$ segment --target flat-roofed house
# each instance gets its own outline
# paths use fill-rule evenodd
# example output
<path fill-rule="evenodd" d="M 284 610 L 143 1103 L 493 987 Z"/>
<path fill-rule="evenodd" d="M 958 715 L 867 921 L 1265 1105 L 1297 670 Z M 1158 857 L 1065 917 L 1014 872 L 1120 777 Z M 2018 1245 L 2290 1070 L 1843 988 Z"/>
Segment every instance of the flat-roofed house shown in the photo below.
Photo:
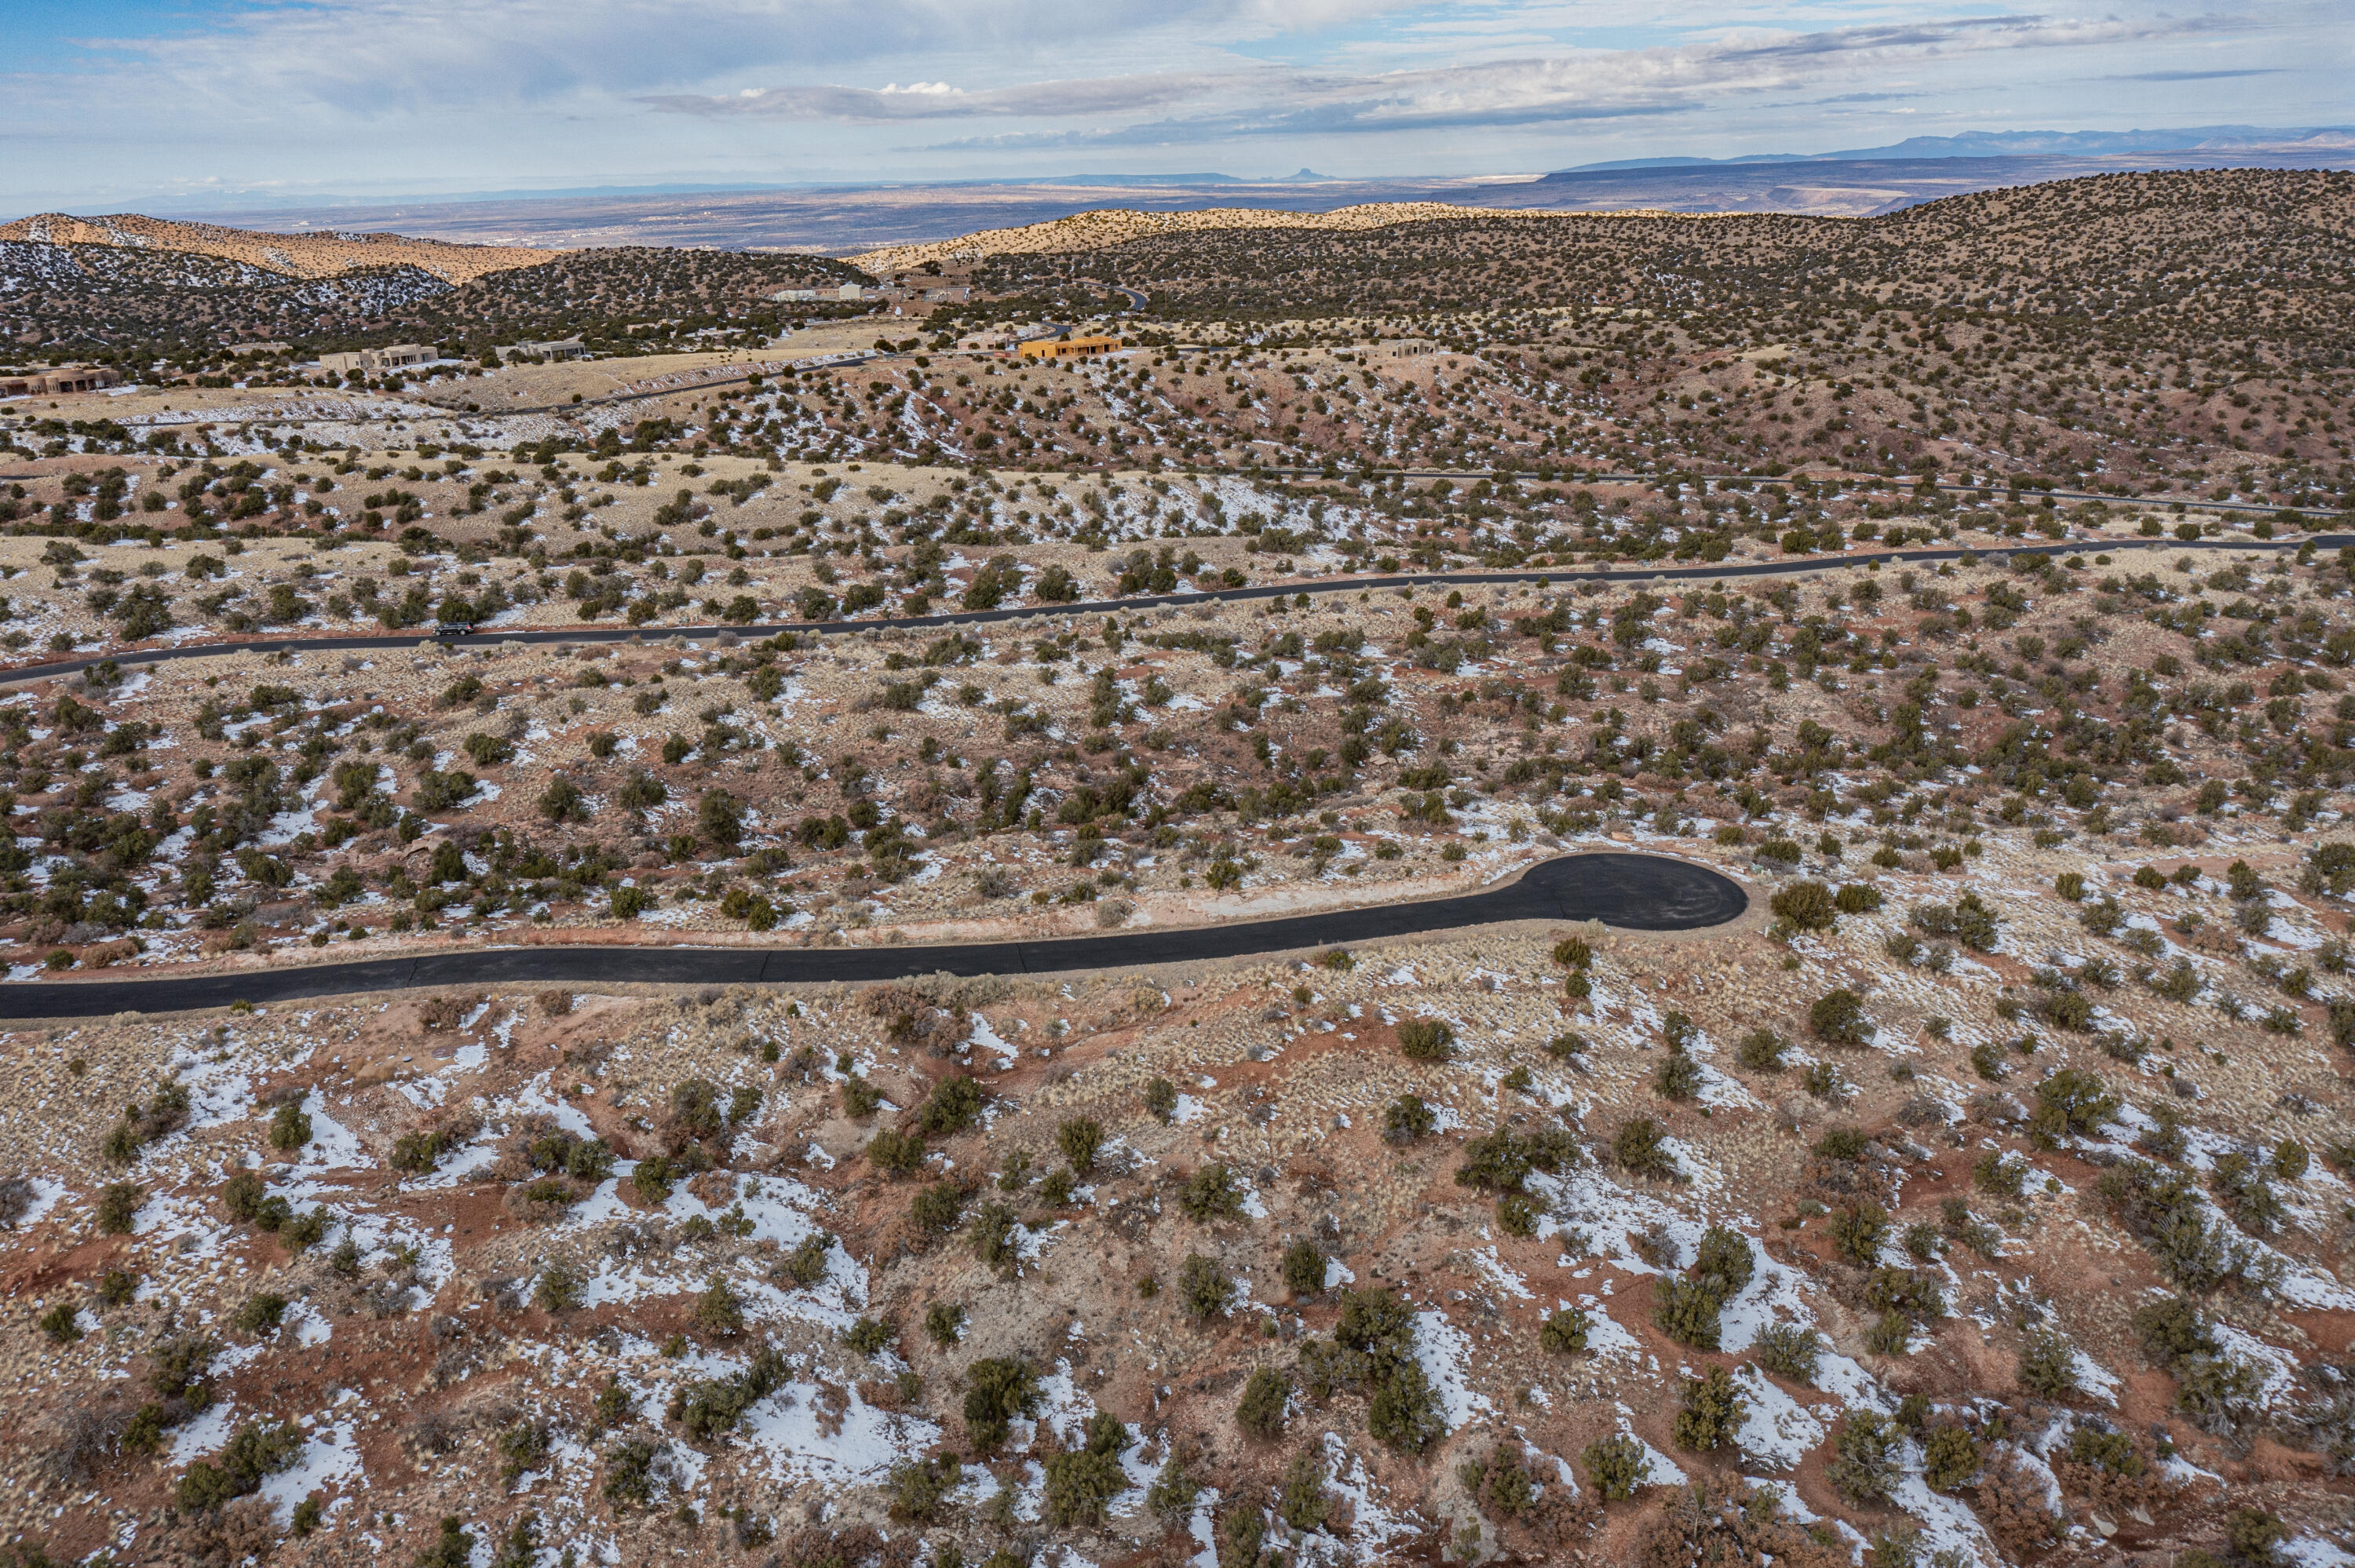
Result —
<path fill-rule="evenodd" d="M 1102 335 L 1033 340 L 1019 344 L 1018 352 L 1020 357 L 1052 360 L 1079 359 L 1099 356 L 1119 348 L 1121 344 L 1119 338 Z"/>
<path fill-rule="evenodd" d="M 120 385 L 121 376 L 107 366 L 59 366 L 21 376 L 0 376 L 0 397 L 54 395 L 91 391 Z"/>
<path fill-rule="evenodd" d="M 320 363 L 324 368 L 342 373 L 356 371 L 373 373 L 431 362 L 438 357 L 438 351 L 432 346 L 417 344 L 395 344 L 383 347 L 322 355 Z"/>

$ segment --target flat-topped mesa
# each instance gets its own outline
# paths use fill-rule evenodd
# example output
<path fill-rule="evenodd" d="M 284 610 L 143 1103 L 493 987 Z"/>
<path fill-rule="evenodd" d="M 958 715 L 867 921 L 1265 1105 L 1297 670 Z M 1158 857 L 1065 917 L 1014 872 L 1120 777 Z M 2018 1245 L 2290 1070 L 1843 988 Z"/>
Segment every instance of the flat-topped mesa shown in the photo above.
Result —
<path fill-rule="evenodd" d="M 1365 204 L 1316 213 L 1272 208 L 1229 207 L 1184 212 L 1156 212 L 1124 208 L 1098 209 L 1020 227 L 983 230 L 947 240 L 887 247 L 856 256 L 858 264 L 879 276 L 937 262 L 970 261 L 996 255 L 1045 253 L 1108 247 L 1143 237 L 1178 232 L 1248 228 L 1369 229 L 1398 224 L 1454 218 L 1543 216 L 1433 202 Z"/>
<path fill-rule="evenodd" d="M 90 217 L 46 212 L 0 227 L 0 241 L 86 245 L 207 255 L 235 260 L 289 278 L 325 278 L 358 270 L 410 264 L 452 283 L 463 283 L 491 273 L 539 265 L 566 254 L 561 250 L 520 247 L 466 245 L 384 232 L 330 231 L 282 234 L 123 214 Z"/>

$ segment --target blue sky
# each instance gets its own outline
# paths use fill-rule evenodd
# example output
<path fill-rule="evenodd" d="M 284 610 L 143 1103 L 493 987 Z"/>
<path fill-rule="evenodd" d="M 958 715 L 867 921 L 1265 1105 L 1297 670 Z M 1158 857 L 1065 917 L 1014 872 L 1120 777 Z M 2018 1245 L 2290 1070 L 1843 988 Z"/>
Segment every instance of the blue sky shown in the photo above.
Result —
<path fill-rule="evenodd" d="M 0 0 L 0 207 L 15 212 L 603 185 L 1013 177 L 1091 172 L 1281 174 L 1304 166 L 1348 176 L 1509 175 L 1642 155 L 1823 151 L 1975 130 L 2104 130 L 2200 124 L 2343 125 L 2354 121 L 2355 26 L 2341 4 L 2221 3 L 2209 9 L 2126 0 L 2084 12 L 2031 12 L 1934 0 L 1712 0 L 1668 11 L 1644 0 L 104 0 L 69 5 Z"/>

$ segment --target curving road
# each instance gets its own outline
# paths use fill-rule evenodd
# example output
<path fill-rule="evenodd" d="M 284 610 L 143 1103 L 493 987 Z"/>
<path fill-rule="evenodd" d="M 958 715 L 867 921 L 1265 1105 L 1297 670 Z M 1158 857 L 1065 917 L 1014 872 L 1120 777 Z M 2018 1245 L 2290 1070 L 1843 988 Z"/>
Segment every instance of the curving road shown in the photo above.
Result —
<path fill-rule="evenodd" d="M 1036 974 L 1214 960 L 1363 943 L 1505 921 L 1595 919 L 1627 930 L 1667 931 L 1707 928 L 1738 918 L 1750 905 L 1742 886 L 1718 871 L 1663 856 L 1608 852 L 1564 856 L 1538 863 L 1512 882 L 1470 895 L 1249 922 L 1034 941 L 926 946 L 781 948 L 545 945 L 454 951 L 182 978 L 30 983 L 0 987 L 0 1017 L 18 1019 L 87 1017 L 123 1012 L 166 1012 L 421 987 L 654 984 L 745 984 L 780 986 L 874 981 L 923 975 Z"/>
<path fill-rule="evenodd" d="M 71 675 L 109 661 L 119 666 L 149 665 L 186 659 L 280 652 L 352 652 L 417 647 L 423 643 L 483 648 L 506 644 L 625 643 L 731 635 L 759 639 L 787 631 L 804 635 L 845 634 L 874 630 L 926 630 L 1066 616 L 1107 615 L 1213 601 L 1242 601 L 1413 587 L 1475 587 L 1512 584 L 1716 582 L 1752 577 L 1796 576 L 1861 567 L 1867 564 L 1928 565 L 1957 560 L 1966 554 L 1986 556 L 2028 554 L 2060 556 L 2154 550 L 2168 552 L 2296 550 L 2309 543 L 2318 550 L 2355 546 L 2355 535 L 2332 534 L 2296 540 L 2211 539 L 2086 540 L 1981 549 L 1963 546 L 1794 556 L 1764 562 L 1587 569 L 1570 568 L 1405 573 L 1323 577 L 1273 585 L 934 614 L 826 621 L 634 627 L 624 625 L 518 628 L 446 635 L 430 628 L 397 634 L 254 638 L 242 641 L 140 648 L 0 669 L 0 684 Z"/>

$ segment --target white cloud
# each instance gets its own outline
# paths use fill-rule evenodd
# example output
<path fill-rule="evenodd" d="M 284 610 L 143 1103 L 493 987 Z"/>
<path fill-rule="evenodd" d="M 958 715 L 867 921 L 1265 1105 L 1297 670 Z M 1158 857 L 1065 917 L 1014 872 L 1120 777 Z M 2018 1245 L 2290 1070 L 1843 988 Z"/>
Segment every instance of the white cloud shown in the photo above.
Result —
<path fill-rule="evenodd" d="M 956 118 L 1050 118 L 1155 110 L 1199 99 L 1241 79 L 1244 74 L 1164 73 L 1073 80 L 1057 80 L 970 91 L 938 83 L 874 89 L 837 86 L 782 87 L 730 95 L 650 95 L 644 101 L 663 111 L 703 116 L 872 122 Z"/>
<path fill-rule="evenodd" d="M 152 69 L 192 90 L 225 98 L 285 94 L 378 111 L 415 106 L 505 101 L 531 102 L 585 90 L 623 93 L 698 83 L 747 69 L 965 56 L 1000 59 L 1162 32 L 1231 37 L 1264 37 L 1376 16 L 1404 0 L 681 0 L 651 8 L 634 0 L 314 0 L 305 5 L 251 4 L 208 15 L 202 26 L 155 37 L 80 40 L 100 53 L 145 58 Z"/>
<path fill-rule="evenodd" d="M 1546 123 L 1672 112 L 1732 95 L 1795 91 L 1824 81 L 1995 51 L 2040 51 L 2114 46 L 2216 30 L 2202 19 L 2080 22 L 2012 16 L 1871 26 L 1797 34 L 1747 32 L 1686 46 L 1625 50 L 1584 49 L 1388 72 L 1346 73 L 1259 66 L 1225 70 L 1052 79 L 981 90 L 783 87 L 750 95 L 654 95 L 645 101 L 673 113 L 870 122 L 960 119 L 1096 120 L 1124 114 L 1127 122 L 1085 130 L 998 133 L 951 145 L 1038 146 L 1149 144 L 1238 136 L 1301 135 Z M 1183 106 L 1177 116 L 1149 121 L 1145 115 Z"/>
<path fill-rule="evenodd" d="M 37 7 L 10 20 L 11 71 L 0 75 L 0 139 L 21 155 L 0 168 L 0 192 L 53 206 L 68 194 L 265 189 L 402 192 L 600 183 L 897 179 L 1071 172 L 1052 160 L 1074 150 L 1145 167 L 1207 169 L 1240 147 L 1252 159 L 1398 175 L 1532 170 L 1636 153 L 1787 150 L 1868 144 L 1876 132 L 2204 122 L 2331 123 L 2343 115 L 2344 19 L 2324 0 L 2268 0 L 2239 16 L 2165 14 L 2157 0 L 2118 0 L 2089 16 L 1969 16 L 1953 0 L 1699 0 L 1665 16 L 1655 0 L 683 0 L 650 8 L 640 0 L 229 0 L 176 10 L 144 37 L 75 39 L 75 7 Z"/>

